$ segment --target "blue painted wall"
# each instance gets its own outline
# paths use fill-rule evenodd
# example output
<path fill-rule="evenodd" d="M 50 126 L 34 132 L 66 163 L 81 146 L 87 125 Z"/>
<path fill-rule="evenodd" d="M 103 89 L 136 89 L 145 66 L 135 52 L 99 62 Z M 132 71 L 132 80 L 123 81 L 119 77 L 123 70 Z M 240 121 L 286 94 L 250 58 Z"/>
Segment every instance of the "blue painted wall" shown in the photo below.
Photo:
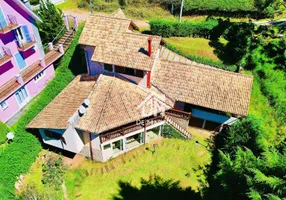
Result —
<path fill-rule="evenodd" d="M 203 119 L 207 119 L 205 120 L 216 122 L 221 124 L 227 121 L 230 117 L 223 115 L 221 115 L 205 111 L 204 111 L 197 109 L 192 109 L 192 116 Z"/>

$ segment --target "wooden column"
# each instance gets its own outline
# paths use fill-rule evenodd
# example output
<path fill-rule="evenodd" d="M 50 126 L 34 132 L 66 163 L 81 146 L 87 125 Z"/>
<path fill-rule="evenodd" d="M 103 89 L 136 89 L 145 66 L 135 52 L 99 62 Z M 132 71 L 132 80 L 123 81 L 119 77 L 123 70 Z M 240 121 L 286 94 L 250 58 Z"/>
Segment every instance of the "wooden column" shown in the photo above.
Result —
<path fill-rule="evenodd" d="M 92 135 L 93 134 L 89 133 L 90 139 L 90 150 L 91 160 L 94 160 L 93 157 L 92 142 Z"/>
<path fill-rule="evenodd" d="M 146 119 L 144 119 L 144 140 L 143 138 L 144 141 L 144 145 L 146 142 Z"/>

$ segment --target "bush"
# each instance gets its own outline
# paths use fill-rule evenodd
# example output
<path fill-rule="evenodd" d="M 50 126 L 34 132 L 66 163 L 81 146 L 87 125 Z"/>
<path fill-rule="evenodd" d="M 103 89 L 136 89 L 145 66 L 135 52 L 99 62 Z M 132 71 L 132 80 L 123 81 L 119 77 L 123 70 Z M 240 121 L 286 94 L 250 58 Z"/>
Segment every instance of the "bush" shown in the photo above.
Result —
<path fill-rule="evenodd" d="M 0 145 L 4 143 L 6 140 L 6 136 L 9 131 L 9 130 L 8 126 L 0 121 Z"/>
<path fill-rule="evenodd" d="M 204 22 L 190 22 L 186 21 L 181 23 L 176 21 L 160 20 L 154 20 L 150 21 L 151 33 L 155 35 L 159 35 L 163 37 L 170 37 L 174 36 L 183 37 L 191 37 L 189 36 L 196 37 L 203 37 L 208 38 L 210 35 L 212 29 L 218 25 L 218 21 L 216 20 L 211 19 Z"/>
<path fill-rule="evenodd" d="M 33 135 L 25 131 L 25 128 L 32 119 L 43 109 L 50 103 L 61 90 L 65 88 L 74 77 L 72 73 L 69 69 L 71 60 L 74 52 L 76 48 L 79 37 L 83 28 L 81 24 L 77 33 L 70 46 L 70 47 L 61 60 L 59 65 L 56 70 L 56 75 L 54 79 L 50 81 L 43 91 L 29 104 L 29 108 L 26 113 L 21 116 L 21 117 L 12 128 L 15 133 L 15 137 L 12 143 L 10 143 L 3 153 L 0 153 L 0 161 L 1 159 L 0 168 L 1 173 L 0 180 L 0 185 L 5 183 L 5 187 L 9 192 L 10 199 L 13 199 L 14 191 L 14 184 L 20 174 L 27 172 L 32 164 L 35 160 L 37 156 L 41 149 L 41 145 L 37 138 Z M 0 194 L 0 196 L 4 196 L 4 194 Z M 5 195 L 7 196 L 7 192 Z"/>
<path fill-rule="evenodd" d="M 49 153 L 45 155 L 44 161 L 42 169 L 43 173 L 42 182 L 43 183 L 55 188 L 56 190 L 60 190 L 62 185 L 65 172 L 66 168 L 64 166 L 62 162 L 62 159 L 58 156 L 53 155 Z"/>
<path fill-rule="evenodd" d="M 44 44 L 46 44 L 52 41 L 59 34 L 64 27 L 63 13 L 60 9 L 56 8 L 54 4 L 49 0 L 47 0 L 44 4 L 43 0 L 41 0 L 41 4 L 40 9 L 36 11 L 38 15 L 42 20 L 42 22 L 38 22 L 38 26 L 41 38 Z"/>
<path fill-rule="evenodd" d="M 40 0 L 30 0 L 30 4 L 33 5 L 38 5 L 40 2 Z"/>
<path fill-rule="evenodd" d="M 196 62 L 212 66 L 216 68 L 217 68 L 225 70 L 234 72 L 237 71 L 237 66 L 233 65 L 225 65 L 221 62 L 212 60 L 211 59 L 207 59 L 203 57 L 199 57 L 192 55 L 188 55 L 179 50 L 174 46 L 169 44 L 167 44 L 166 47 L 174 52 L 187 58 Z"/>
<path fill-rule="evenodd" d="M 187 139 L 181 135 L 178 131 L 169 125 L 164 125 L 162 128 L 162 136 L 166 138 L 185 139 L 183 140 Z"/>

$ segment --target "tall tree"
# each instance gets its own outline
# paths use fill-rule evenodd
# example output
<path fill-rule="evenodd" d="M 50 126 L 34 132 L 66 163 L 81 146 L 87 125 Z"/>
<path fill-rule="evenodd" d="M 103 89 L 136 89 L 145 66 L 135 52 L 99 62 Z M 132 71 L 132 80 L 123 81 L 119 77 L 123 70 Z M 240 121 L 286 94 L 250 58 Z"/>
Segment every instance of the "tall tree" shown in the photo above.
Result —
<path fill-rule="evenodd" d="M 60 9 L 56 8 L 54 4 L 50 2 L 50 0 L 45 1 L 41 0 L 41 3 L 40 8 L 37 12 L 38 16 L 43 20 L 38 25 L 40 34 L 44 44 L 52 41 L 60 32 L 61 30 L 64 26 L 63 13 Z"/>

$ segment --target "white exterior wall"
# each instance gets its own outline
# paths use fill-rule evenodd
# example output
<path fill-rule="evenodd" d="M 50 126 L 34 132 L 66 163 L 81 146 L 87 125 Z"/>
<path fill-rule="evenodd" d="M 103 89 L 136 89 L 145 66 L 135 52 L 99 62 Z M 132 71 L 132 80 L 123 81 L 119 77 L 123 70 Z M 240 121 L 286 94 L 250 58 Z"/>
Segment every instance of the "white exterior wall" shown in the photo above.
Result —
<path fill-rule="evenodd" d="M 83 142 L 80 137 L 79 134 L 76 129 L 75 129 L 71 126 L 69 126 L 68 129 L 64 130 L 56 129 L 50 129 L 50 130 L 60 134 L 65 138 L 66 144 L 64 144 L 61 140 L 50 138 L 46 138 L 45 134 L 44 133 L 44 129 L 41 129 L 39 130 L 43 140 L 43 142 L 52 146 L 69 151 L 75 153 L 79 153 L 82 149 L 84 145 Z"/>

